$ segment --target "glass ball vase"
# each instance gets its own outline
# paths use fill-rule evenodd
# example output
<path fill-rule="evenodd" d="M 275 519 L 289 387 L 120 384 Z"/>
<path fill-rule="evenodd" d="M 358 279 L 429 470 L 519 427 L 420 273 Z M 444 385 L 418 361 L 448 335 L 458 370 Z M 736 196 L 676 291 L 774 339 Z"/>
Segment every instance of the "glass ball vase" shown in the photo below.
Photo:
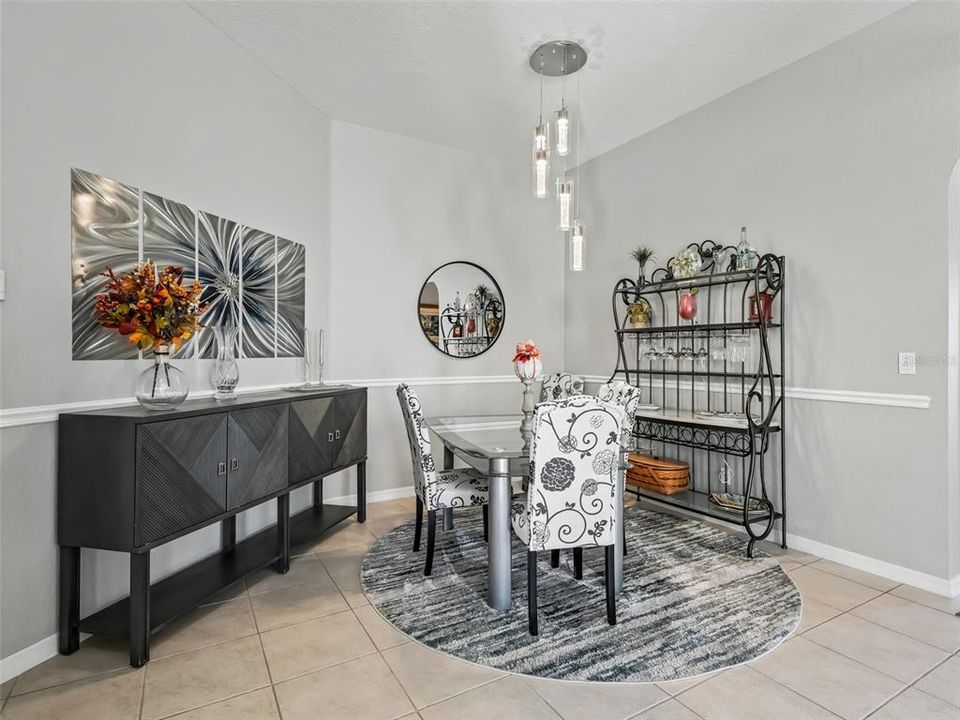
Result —
<path fill-rule="evenodd" d="M 141 405 L 152 410 L 163 410 L 175 408 L 185 401 L 189 393 L 189 383 L 185 374 L 169 362 L 169 346 L 160 346 L 154 350 L 154 362 L 153 366 L 143 371 L 138 378 L 136 386 L 136 398 Z"/>

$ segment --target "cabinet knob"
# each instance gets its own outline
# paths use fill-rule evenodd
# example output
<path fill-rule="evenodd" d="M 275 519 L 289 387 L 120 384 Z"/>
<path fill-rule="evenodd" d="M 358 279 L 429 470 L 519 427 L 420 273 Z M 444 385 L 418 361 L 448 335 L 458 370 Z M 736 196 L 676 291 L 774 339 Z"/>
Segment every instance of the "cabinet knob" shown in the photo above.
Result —
<path fill-rule="evenodd" d="M 328 435 L 328 442 L 332 443 L 334 440 L 334 434 L 333 432 L 329 432 Z"/>
<path fill-rule="evenodd" d="M 219 462 L 217 468 L 217 472 L 218 476 L 222 476 L 222 475 L 226 474 L 227 468 L 226 462 Z"/>
<path fill-rule="evenodd" d="M 335 432 L 335 435 L 336 439 L 340 439 L 341 437 L 341 432 L 338 428 Z"/>
<path fill-rule="evenodd" d="M 239 459 L 235 458 L 234 458 L 232 459 L 231 460 L 231 465 L 230 463 L 231 470 L 235 471 L 239 469 L 240 463 L 239 464 Z"/>

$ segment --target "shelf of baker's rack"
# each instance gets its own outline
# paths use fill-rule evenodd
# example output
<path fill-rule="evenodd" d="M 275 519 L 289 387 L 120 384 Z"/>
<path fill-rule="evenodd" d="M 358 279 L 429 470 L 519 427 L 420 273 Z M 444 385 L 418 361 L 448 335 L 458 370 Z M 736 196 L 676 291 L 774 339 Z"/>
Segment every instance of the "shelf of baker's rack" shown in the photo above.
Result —
<path fill-rule="evenodd" d="M 664 292 L 686 290 L 703 287 L 753 281 L 758 272 L 754 269 L 727 272 L 697 275 L 689 278 L 678 279 L 670 278 L 659 281 L 648 281 L 639 287 L 621 288 L 616 292 L 628 295 L 639 296 Z"/>
<path fill-rule="evenodd" d="M 668 376 L 702 379 L 711 378 L 743 380 L 752 383 L 753 377 L 741 372 L 711 370 L 701 367 L 696 367 L 692 369 L 659 369 L 653 367 L 645 369 L 616 370 L 614 375 L 637 375 Z M 673 363 L 691 363 L 690 359 L 683 359 L 653 360 L 645 362 L 658 363 L 668 362 Z M 778 379 L 782 377 L 779 372 L 763 376 Z M 728 361 L 731 366 L 741 364 L 734 361 Z"/>
<path fill-rule="evenodd" d="M 641 335 L 649 334 L 656 335 L 668 335 L 681 333 L 702 332 L 739 331 L 758 329 L 761 327 L 761 323 L 753 321 L 735 322 L 675 325 L 665 326 L 650 326 L 634 328 L 622 328 L 615 331 L 618 335 L 628 335 L 632 334 Z M 763 323 L 764 327 L 768 329 L 781 327 L 780 323 Z"/>
<path fill-rule="evenodd" d="M 723 453 L 729 455 L 744 457 L 749 456 L 755 449 L 750 436 L 750 428 L 745 417 L 734 418 L 726 417 L 709 417 L 681 411 L 637 411 L 633 437 L 649 441 L 664 442 L 669 444 Z M 768 430 L 772 433 L 780 433 L 779 423 L 773 423 Z"/>

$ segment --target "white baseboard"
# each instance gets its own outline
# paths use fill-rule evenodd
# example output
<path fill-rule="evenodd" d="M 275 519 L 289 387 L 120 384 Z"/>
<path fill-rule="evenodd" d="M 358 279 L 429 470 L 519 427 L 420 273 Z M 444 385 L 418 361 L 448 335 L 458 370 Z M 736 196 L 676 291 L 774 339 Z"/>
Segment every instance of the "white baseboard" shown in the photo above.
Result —
<path fill-rule="evenodd" d="M 403 487 L 386 489 L 368 492 L 366 496 L 367 503 L 373 503 L 406 498 L 414 496 L 416 490 L 411 486 L 405 486 Z M 356 502 L 357 498 L 356 494 L 350 494 L 336 497 L 324 498 L 324 502 L 343 504 L 351 504 Z"/>
<path fill-rule="evenodd" d="M 960 576 L 952 579 L 938 577 L 823 543 L 787 533 L 788 547 L 859 570 L 873 574 L 896 582 L 908 584 L 935 594 L 948 597 L 960 596 Z"/>
<path fill-rule="evenodd" d="M 6 682 L 58 654 L 58 634 L 53 634 L 7 657 L 0 659 L 0 683 Z"/>

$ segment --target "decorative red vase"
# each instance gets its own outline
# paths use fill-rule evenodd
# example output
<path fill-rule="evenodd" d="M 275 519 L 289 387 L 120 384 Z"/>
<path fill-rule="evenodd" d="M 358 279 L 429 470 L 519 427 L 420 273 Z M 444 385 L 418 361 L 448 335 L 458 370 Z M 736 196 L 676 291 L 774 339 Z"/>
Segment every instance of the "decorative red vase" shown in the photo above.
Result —
<path fill-rule="evenodd" d="M 679 317 L 685 320 L 693 320 L 697 313 L 697 296 L 693 293 L 685 293 L 680 295 L 678 309 Z"/>
<path fill-rule="evenodd" d="M 755 294 L 749 297 L 749 307 L 750 309 L 749 318 L 751 322 L 762 322 L 766 324 L 772 323 L 772 305 L 774 298 L 772 294 L 766 291 L 761 291 L 759 295 Z"/>

